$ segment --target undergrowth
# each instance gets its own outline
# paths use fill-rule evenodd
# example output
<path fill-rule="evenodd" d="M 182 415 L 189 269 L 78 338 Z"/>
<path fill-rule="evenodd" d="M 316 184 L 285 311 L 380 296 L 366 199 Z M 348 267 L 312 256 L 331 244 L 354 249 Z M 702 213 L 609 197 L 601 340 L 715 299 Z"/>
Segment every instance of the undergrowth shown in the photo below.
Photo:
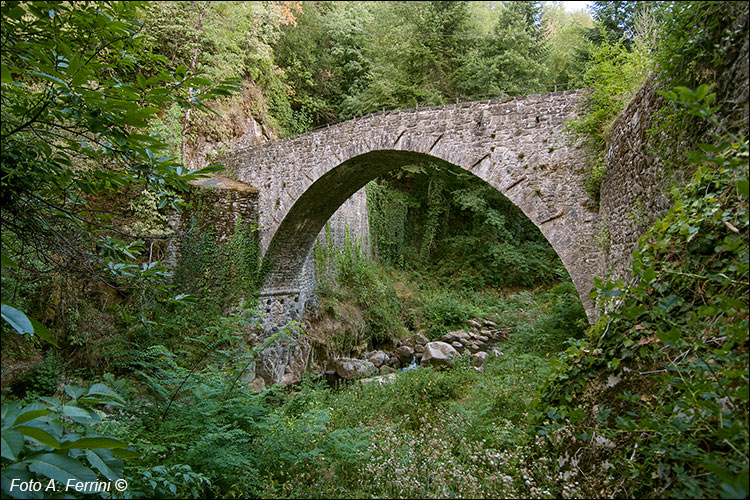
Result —
<path fill-rule="evenodd" d="M 689 156 L 697 167 L 688 185 L 673 190 L 674 207 L 641 239 L 633 260 L 633 277 L 628 283 L 598 282 L 598 295 L 609 309 L 584 340 L 572 344 L 560 358 L 542 394 L 540 433 L 550 439 L 537 453 L 562 457 L 558 474 L 582 481 L 576 495 L 687 497 L 747 497 L 748 487 L 748 151 L 746 139 L 728 134 Z M 682 88 L 664 94 L 667 99 L 681 102 L 691 114 L 715 121 L 708 88 L 703 86 L 695 92 Z"/>

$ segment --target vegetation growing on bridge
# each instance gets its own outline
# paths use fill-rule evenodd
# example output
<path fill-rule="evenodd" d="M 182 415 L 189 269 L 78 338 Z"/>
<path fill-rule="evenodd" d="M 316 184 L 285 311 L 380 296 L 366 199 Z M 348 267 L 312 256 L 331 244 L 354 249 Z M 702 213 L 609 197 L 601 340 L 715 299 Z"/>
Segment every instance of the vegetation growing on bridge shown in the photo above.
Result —
<path fill-rule="evenodd" d="M 593 20 L 587 13 L 567 14 L 559 4 L 454 2 L 94 2 L 5 2 L 1 4 L 2 40 L 2 482 L 3 496 L 22 497 L 11 481 L 128 480 L 127 497 L 505 497 L 653 496 L 658 497 L 746 497 L 748 493 L 748 153 L 745 123 L 731 123 L 716 105 L 727 90 L 718 78 L 734 61 L 745 60 L 747 5 L 743 2 L 593 2 Z M 454 172 L 413 169 L 370 185 L 376 261 L 368 261 L 350 247 L 342 257 L 320 247 L 317 259 L 337 262 L 320 306 L 341 314 L 351 302 L 369 309 L 352 336 L 339 339 L 339 352 L 390 341 L 400 332 L 422 330 L 434 337 L 474 316 L 491 315 L 512 332 L 481 374 L 463 360 L 447 371 L 411 370 L 386 386 L 358 385 L 337 393 L 308 377 L 297 387 L 252 393 L 245 378 L 255 355 L 277 337 L 257 339 L 252 298 L 261 275 L 249 220 L 238 223 L 235 235 L 221 244 L 195 232 L 184 241 L 188 267 L 174 272 L 163 265 L 167 210 L 180 210 L 188 181 L 217 169 L 190 172 L 183 168 L 203 136 L 225 141 L 237 136 L 237 122 L 214 120 L 207 103 L 222 97 L 221 109 L 249 111 L 271 136 L 288 136 L 373 110 L 551 90 L 555 86 L 593 86 L 592 112 L 574 127 L 601 149 L 611 122 L 646 75 L 651 68 L 666 100 L 653 131 L 658 156 L 693 177 L 671 193 L 674 206 L 640 242 L 630 282 L 600 283 L 598 295 L 611 309 L 584 336 L 580 303 L 535 228 L 520 222 L 507 200 Z M 604 172 L 598 162 L 592 172 L 592 197 Z M 299 335 L 299 324 L 276 335 Z M 245 307 L 227 308 L 242 295 Z"/>

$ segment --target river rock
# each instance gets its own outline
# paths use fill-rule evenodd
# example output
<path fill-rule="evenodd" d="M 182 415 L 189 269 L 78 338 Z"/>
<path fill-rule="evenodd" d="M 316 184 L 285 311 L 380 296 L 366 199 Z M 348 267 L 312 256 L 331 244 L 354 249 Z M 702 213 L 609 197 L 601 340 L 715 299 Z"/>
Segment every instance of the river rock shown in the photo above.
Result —
<path fill-rule="evenodd" d="M 394 354 L 402 364 L 409 364 L 414 355 L 414 349 L 407 345 L 402 345 L 394 351 Z"/>
<path fill-rule="evenodd" d="M 446 366 L 450 364 L 452 359 L 460 356 L 457 350 L 445 342 L 436 341 L 425 344 L 425 351 L 422 358 L 422 365 L 441 366 Z"/>
<path fill-rule="evenodd" d="M 398 343 L 399 347 L 405 346 L 410 348 L 413 349 L 416 344 L 416 342 L 414 338 L 409 338 Z"/>
<path fill-rule="evenodd" d="M 453 348 L 458 349 L 464 349 L 465 346 L 460 342 L 456 341 L 454 341 L 450 344 Z"/>
<path fill-rule="evenodd" d="M 368 357 L 368 361 L 370 361 L 376 368 L 380 368 L 387 361 L 388 357 L 386 353 L 382 351 L 376 351 Z"/>
<path fill-rule="evenodd" d="M 258 393 L 262 392 L 265 388 L 266 385 L 264 379 L 261 377 L 255 377 L 255 378 L 252 382 L 252 388 L 254 392 Z"/>
<path fill-rule="evenodd" d="M 353 379 L 358 377 L 371 375 L 377 372 L 374 364 L 369 361 L 351 358 L 340 358 L 334 361 L 336 372 L 341 378 L 348 379 Z"/>
<path fill-rule="evenodd" d="M 380 374 L 384 374 L 395 373 L 397 370 L 388 365 L 385 364 L 380 367 L 379 372 Z"/>
<path fill-rule="evenodd" d="M 424 345 L 417 344 L 414 349 L 415 354 L 418 355 L 424 352 Z"/>
<path fill-rule="evenodd" d="M 282 377 L 280 381 L 281 386 L 285 387 L 291 385 L 292 385 L 301 381 L 301 379 L 291 372 L 286 372 Z"/>
<path fill-rule="evenodd" d="M 472 358 L 471 360 L 472 366 L 479 367 L 477 368 L 481 368 L 484 366 L 486 358 L 487 358 L 487 353 L 483 351 L 480 351 L 473 354 L 472 353 Z"/>
<path fill-rule="evenodd" d="M 429 341 L 425 335 L 421 332 L 419 332 L 413 336 L 413 340 L 414 339 L 416 344 L 415 348 L 420 345 L 422 346 L 426 345 Z"/>

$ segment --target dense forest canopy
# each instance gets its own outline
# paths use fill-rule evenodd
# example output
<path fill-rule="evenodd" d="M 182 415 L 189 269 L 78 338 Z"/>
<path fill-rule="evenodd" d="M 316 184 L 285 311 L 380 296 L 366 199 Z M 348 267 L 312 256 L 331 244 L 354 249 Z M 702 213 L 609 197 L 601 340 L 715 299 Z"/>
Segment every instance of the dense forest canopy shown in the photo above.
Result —
<path fill-rule="evenodd" d="M 272 497 L 748 497 L 748 208 L 747 90 L 733 94 L 732 78 L 747 78 L 747 2 L 591 2 L 587 11 L 567 12 L 561 2 L 207 2 L 1 2 L 1 43 L 2 415 L 2 496 L 40 499 L 63 493 L 67 482 L 112 481 L 109 498 Z M 212 207 L 186 204 L 189 182 L 222 170 L 196 153 L 208 139 L 228 149 L 239 136 L 226 116 L 259 123 L 267 139 L 286 138 L 370 112 L 579 88 L 591 89 L 589 106 L 567 129 L 590 150 L 587 183 L 592 208 L 599 204 L 611 124 L 645 82 L 660 100 L 653 128 L 644 132 L 654 155 L 680 185 L 663 187 L 673 207 L 639 241 L 629 282 L 596 279 L 603 319 L 589 328 L 569 276 L 537 228 L 502 195 L 470 174 L 429 163 L 412 165 L 367 185 L 373 257 L 366 258 L 349 238 L 343 250 L 319 244 L 315 250 L 320 300 L 315 318 L 267 335 L 257 329 L 256 299 L 263 272 L 254 221 L 238 221 L 235 233 L 219 245 L 215 233 L 188 231 L 181 243 L 187 265 L 171 268 L 164 263 L 176 213 L 197 214 Z M 252 391 L 246 374 L 262 351 L 284 338 L 300 343 L 325 331 L 328 355 L 343 356 L 400 343 L 415 333 L 433 339 L 473 324 L 500 327 L 506 336 L 480 373 L 466 356 L 442 372 L 425 367 L 400 373 L 391 384 L 353 384 L 335 392 L 310 375 L 295 386 Z"/>

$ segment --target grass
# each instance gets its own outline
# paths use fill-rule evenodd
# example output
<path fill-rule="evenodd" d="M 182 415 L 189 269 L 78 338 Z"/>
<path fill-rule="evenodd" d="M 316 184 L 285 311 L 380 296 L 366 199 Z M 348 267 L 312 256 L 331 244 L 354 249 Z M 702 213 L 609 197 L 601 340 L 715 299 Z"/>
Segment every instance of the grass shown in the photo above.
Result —
<path fill-rule="evenodd" d="M 494 312 L 503 314 L 506 323 L 517 328 L 498 346 L 505 354 L 487 360 L 484 372 L 475 371 L 466 357 L 442 372 L 428 367 L 400 373 L 393 382 L 385 385 L 356 383 L 339 392 L 308 380 L 287 395 L 289 405 L 299 412 L 295 418 L 302 422 L 312 412 L 325 412 L 325 434 L 347 433 L 348 439 L 359 444 L 356 452 L 321 456 L 314 466 L 295 474 L 304 476 L 305 481 L 291 480 L 292 471 L 275 470 L 273 481 L 260 481 L 266 486 L 258 493 L 265 497 L 338 497 L 345 498 L 388 497 L 392 498 L 469 497 L 511 498 L 525 496 L 540 497 L 551 496 L 550 490 L 534 482 L 540 467 L 547 467 L 551 478 L 555 469 L 553 460 L 531 458 L 529 445 L 541 437 L 527 433 L 527 422 L 539 388 L 548 371 L 549 358 L 568 336 L 580 336 L 583 332 L 582 324 L 572 329 L 565 315 L 565 305 L 577 300 L 573 286 L 559 285 L 548 290 L 522 291 L 495 303 Z M 404 290 L 404 276 L 400 275 L 400 288 Z M 533 317 L 530 327 L 520 326 Z"/>

